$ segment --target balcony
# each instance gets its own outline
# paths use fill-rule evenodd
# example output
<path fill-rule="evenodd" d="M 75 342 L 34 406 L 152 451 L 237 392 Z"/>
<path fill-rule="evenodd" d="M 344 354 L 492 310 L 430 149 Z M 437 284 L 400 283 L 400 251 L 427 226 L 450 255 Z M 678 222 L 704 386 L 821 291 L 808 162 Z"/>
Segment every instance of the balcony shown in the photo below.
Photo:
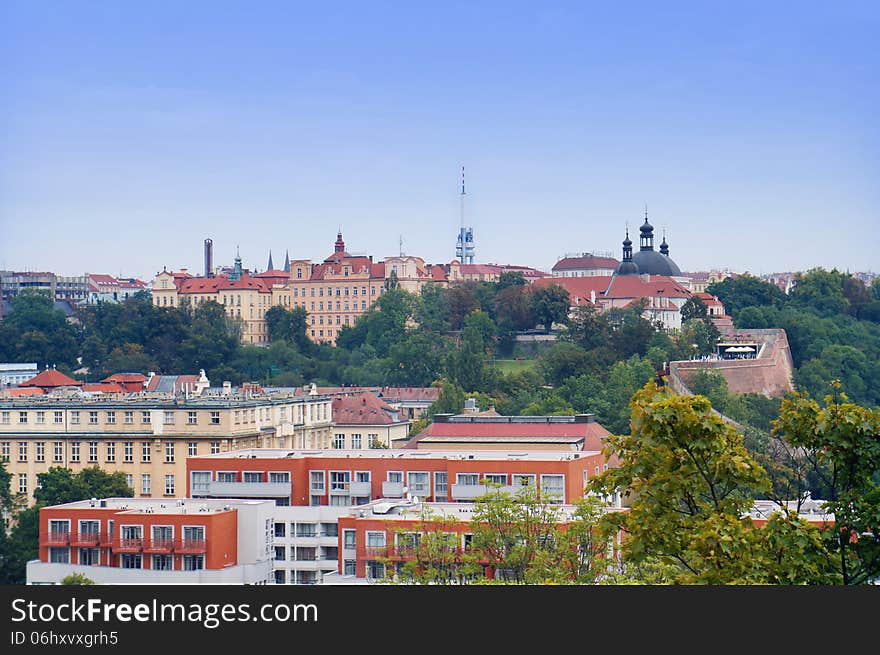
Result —
<path fill-rule="evenodd" d="M 329 494 L 332 496 L 349 496 L 350 494 L 349 487 L 350 483 L 331 483 Z"/>
<path fill-rule="evenodd" d="M 402 498 L 403 494 L 404 482 L 396 482 L 384 481 L 382 484 L 382 493 L 385 498 Z"/>
<path fill-rule="evenodd" d="M 70 545 L 74 547 L 93 547 L 98 546 L 100 539 L 99 533 L 95 531 L 89 531 L 91 532 L 70 533 Z"/>
<path fill-rule="evenodd" d="M 451 496 L 453 500 L 471 500 L 492 492 L 508 493 L 513 495 L 517 493 L 522 487 L 508 485 L 497 487 L 479 484 L 475 485 L 467 484 L 452 484 L 450 488 L 451 492 Z"/>
<path fill-rule="evenodd" d="M 174 542 L 174 549 L 177 554 L 198 554 L 205 553 L 207 549 L 205 539 L 182 539 Z"/>
<path fill-rule="evenodd" d="M 49 532 L 41 535 L 40 540 L 40 546 L 65 546 L 69 545 L 70 539 L 70 532 Z"/>
<path fill-rule="evenodd" d="M 290 497 L 292 492 L 292 486 L 290 482 L 210 482 L 207 487 L 207 491 L 194 491 L 193 495 L 227 498 L 247 498 Z"/>
<path fill-rule="evenodd" d="M 111 547 L 112 545 L 113 536 L 112 532 L 108 532 L 102 531 L 99 537 L 99 545 L 103 547 Z"/>
<path fill-rule="evenodd" d="M 370 482 L 351 482 L 349 488 L 350 495 L 358 497 L 370 497 L 372 493 L 372 486 Z"/>
<path fill-rule="evenodd" d="M 113 553 L 135 553 L 142 552 L 144 539 L 140 538 L 117 538 L 113 540 L 111 547 Z"/>
<path fill-rule="evenodd" d="M 143 553 L 170 553 L 173 548 L 173 541 L 168 538 L 157 538 L 155 539 L 145 539 L 143 545 Z"/>

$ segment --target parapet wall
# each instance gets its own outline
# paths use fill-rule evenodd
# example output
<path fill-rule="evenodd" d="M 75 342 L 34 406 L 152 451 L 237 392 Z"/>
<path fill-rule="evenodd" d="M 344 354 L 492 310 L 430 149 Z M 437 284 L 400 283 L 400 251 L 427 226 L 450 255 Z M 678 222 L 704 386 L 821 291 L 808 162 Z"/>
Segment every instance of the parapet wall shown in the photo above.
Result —
<path fill-rule="evenodd" d="M 763 343 L 756 359 L 736 360 L 690 360 L 669 362 L 669 386 L 678 393 L 689 393 L 688 389 L 692 375 L 700 370 L 713 370 L 722 374 L 726 381 L 730 392 L 738 394 L 757 393 L 770 397 L 779 397 L 794 390 L 793 381 L 793 364 L 786 333 L 783 329 L 757 329 L 753 330 L 738 330 L 738 334 L 745 334 Z"/>

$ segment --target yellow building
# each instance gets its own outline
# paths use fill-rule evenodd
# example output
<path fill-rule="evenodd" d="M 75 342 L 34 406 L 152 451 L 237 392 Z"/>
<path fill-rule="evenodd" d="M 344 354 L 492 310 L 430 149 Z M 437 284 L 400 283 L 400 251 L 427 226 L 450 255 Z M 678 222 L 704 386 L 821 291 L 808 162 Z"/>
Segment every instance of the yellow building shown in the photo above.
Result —
<path fill-rule="evenodd" d="M 107 471 L 124 473 L 137 497 L 180 497 L 186 490 L 186 457 L 249 448 L 332 448 L 332 398 L 316 394 L 300 395 L 284 392 L 265 393 L 255 390 L 244 393 L 227 388 L 205 390 L 201 396 L 184 396 L 167 393 L 150 392 L 96 396 L 67 388 L 44 395 L 0 398 L 0 454 L 12 476 L 12 492 L 22 494 L 31 505 L 38 475 L 53 467 L 63 467 L 78 471 L 85 467 L 98 466 Z"/>

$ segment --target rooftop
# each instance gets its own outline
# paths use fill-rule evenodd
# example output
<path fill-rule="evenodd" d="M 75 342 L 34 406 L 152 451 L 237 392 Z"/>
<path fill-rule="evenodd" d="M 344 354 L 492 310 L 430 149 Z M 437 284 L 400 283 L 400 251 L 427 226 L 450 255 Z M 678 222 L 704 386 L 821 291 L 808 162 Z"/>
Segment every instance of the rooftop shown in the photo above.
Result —
<path fill-rule="evenodd" d="M 114 497 L 114 498 L 84 500 L 51 506 L 51 509 L 105 509 L 109 511 L 121 512 L 127 515 L 152 514 L 165 514 L 170 515 L 204 513 L 218 514 L 231 511 L 240 506 L 256 505 L 263 503 L 273 503 L 275 501 L 230 499 L 206 499 L 180 498 L 163 500 L 159 499 Z"/>
<path fill-rule="evenodd" d="M 468 460 L 491 461 L 523 460 L 528 461 L 557 461 L 577 459 L 594 454 L 600 454 L 599 451 L 562 452 L 558 451 L 511 451 L 507 452 L 495 450 L 451 451 L 430 451 L 397 449 L 353 450 L 313 450 L 253 448 L 197 456 L 201 459 L 293 459 L 318 458 L 336 459 L 341 458 L 379 459 L 440 460 Z"/>

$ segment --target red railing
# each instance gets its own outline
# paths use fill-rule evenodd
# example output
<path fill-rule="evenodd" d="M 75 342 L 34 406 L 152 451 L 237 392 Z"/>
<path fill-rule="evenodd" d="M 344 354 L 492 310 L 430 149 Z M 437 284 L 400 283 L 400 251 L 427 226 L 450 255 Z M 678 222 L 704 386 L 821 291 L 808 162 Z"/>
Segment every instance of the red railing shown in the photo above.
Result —
<path fill-rule="evenodd" d="M 90 532 L 74 532 L 70 534 L 70 546 L 90 547 L 94 547 L 98 545 L 100 540 L 99 532 L 88 531 Z"/>
<path fill-rule="evenodd" d="M 115 553 L 134 553 L 142 551 L 144 539 L 140 538 L 120 538 L 118 537 L 112 540 L 112 551 Z"/>
<path fill-rule="evenodd" d="M 99 545 L 103 547 L 108 547 L 112 546 L 113 534 L 105 531 L 101 531 L 99 539 Z"/>
<path fill-rule="evenodd" d="M 40 546 L 67 546 L 70 542 L 70 532 L 47 532 L 40 535 Z"/>
<path fill-rule="evenodd" d="M 143 551 L 150 553 L 170 553 L 173 548 L 173 541 L 169 538 L 156 538 L 152 539 L 144 539 Z"/>
<path fill-rule="evenodd" d="M 196 554 L 205 553 L 207 549 L 205 539 L 182 539 L 174 542 L 174 548 L 175 552 L 185 554 Z"/>

